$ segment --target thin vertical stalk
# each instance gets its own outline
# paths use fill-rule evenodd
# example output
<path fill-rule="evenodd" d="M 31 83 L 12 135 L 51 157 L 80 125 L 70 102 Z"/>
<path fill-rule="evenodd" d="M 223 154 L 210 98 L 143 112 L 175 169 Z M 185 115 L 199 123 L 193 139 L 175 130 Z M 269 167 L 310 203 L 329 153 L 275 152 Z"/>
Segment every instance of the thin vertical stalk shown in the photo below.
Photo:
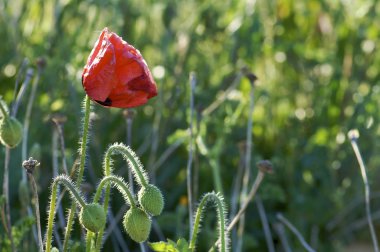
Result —
<path fill-rule="evenodd" d="M 23 127 L 22 151 L 22 160 L 26 160 L 27 158 L 27 148 L 28 142 L 30 121 L 32 113 L 33 104 L 34 102 L 37 89 L 39 82 L 41 72 L 41 68 L 39 67 L 38 66 L 38 70 L 33 82 L 26 110 Z M 37 244 L 38 240 L 37 227 L 33 224 L 32 230 L 33 236 Z M 22 170 L 22 182 L 26 182 L 27 179 L 25 170 Z M 28 216 L 32 216 L 32 210 L 28 202 L 27 206 L 27 210 Z"/>
<path fill-rule="evenodd" d="M 52 163 L 53 173 L 53 177 L 55 177 L 59 175 L 58 166 L 58 136 L 57 130 L 53 130 L 52 145 Z M 58 204 L 58 214 L 59 226 L 63 229 L 66 225 L 64 216 L 61 204 Z M 60 195 L 60 188 L 57 188 L 57 194 Z M 55 229 L 57 228 L 56 226 Z"/>
<path fill-rule="evenodd" d="M 279 220 L 292 231 L 295 236 L 296 234 L 296 236 L 304 248 L 309 252 L 315 252 L 315 251 L 306 241 L 302 235 L 297 229 L 297 228 L 290 223 L 281 213 L 278 213 L 276 217 L 277 217 L 278 221 Z"/>
<path fill-rule="evenodd" d="M 273 224 L 273 227 L 279 238 L 281 242 L 284 252 L 292 252 L 292 250 L 290 246 L 287 238 L 285 233 L 284 226 L 281 222 L 278 222 Z"/>
<path fill-rule="evenodd" d="M 223 190 L 222 183 L 220 175 L 220 169 L 219 160 L 214 160 L 219 158 L 218 156 L 214 158 L 216 159 L 212 159 L 210 161 L 210 165 L 212 169 L 214 183 L 216 191 L 222 193 L 223 195 Z"/>
<path fill-rule="evenodd" d="M 375 252 L 379 252 L 379 248 L 375 229 L 373 223 L 370 205 L 370 188 L 365 165 L 360 152 L 357 142 L 359 135 L 358 131 L 353 130 L 353 131 L 348 132 L 351 143 L 353 149 L 360 167 L 362 177 L 365 189 L 365 199 L 366 211 L 367 219 L 370 230 L 371 237 L 372 239 Z"/>
<path fill-rule="evenodd" d="M 83 177 L 85 165 L 88 137 L 90 122 L 90 115 L 91 109 L 90 98 L 86 95 L 84 102 L 84 116 L 82 137 L 80 149 L 80 163 L 76 181 L 76 186 L 80 189 Z M 73 201 L 71 207 L 69 211 L 65 234 L 63 246 L 63 250 L 64 252 L 68 251 L 69 240 L 76 211 L 77 205 Z"/>
<path fill-rule="evenodd" d="M 17 92 L 19 85 L 20 82 L 22 78 L 22 74 L 29 63 L 29 60 L 26 58 L 24 58 L 23 62 L 22 62 L 20 67 L 19 72 L 16 77 L 14 91 L 13 100 L 15 101 L 17 96 Z"/>
<path fill-rule="evenodd" d="M 153 126 L 151 140 L 151 150 L 148 161 L 148 166 L 146 167 L 149 167 L 150 175 L 153 184 L 156 180 L 156 175 L 155 170 L 152 169 L 154 161 L 156 160 L 157 153 L 159 141 L 159 127 L 161 119 L 161 113 L 159 112 L 161 110 L 158 110 L 157 112 L 156 110 L 155 116 L 153 122 Z"/>
<path fill-rule="evenodd" d="M 10 153 L 10 149 L 9 147 L 5 147 L 5 159 L 4 170 L 3 177 L 4 175 L 3 182 L 3 192 L 5 200 L 6 217 L 6 221 L 8 233 L 8 237 L 9 237 L 11 243 L 12 251 L 16 251 L 15 250 L 14 242 L 12 232 L 11 218 L 10 211 L 9 192 L 9 173 Z"/>
<path fill-rule="evenodd" d="M 16 99 L 13 104 L 12 107 L 11 115 L 15 117 L 17 113 L 19 105 L 24 94 L 29 84 L 32 79 L 34 72 L 32 68 L 28 68 L 26 74 L 25 78 L 22 85 L 21 86 L 20 90 L 18 92 Z"/>
<path fill-rule="evenodd" d="M 249 99 L 249 103 L 248 118 L 246 132 L 246 147 L 244 167 L 244 172 L 242 190 L 240 198 L 241 200 L 241 207 L 245 200 L 248 190 L 248 185 L 250 177 L 251 163 L 252 140 L 253 110 L 254 112 L 254 83 L 252 82 L 250 94 Z M 243 236 L 245 223 L 245 217 L 246 216 L 242 215 L 238 230 L 238 236 L 237 245 L 236 251 L 242 251 Z"/>
<path fill-rule="evenodd" d="M 268 252 L 275 252 L 272 235 L 270 229 L 268 220 L 266 214 L 264 206 L 260 197 L 258 195 L 256 198 L 256 203 L 261 221 L 262 223 L 266 241 L 268 249 Z"/>
<path fill-rule="evenodd" d="M 132 110 L 128 109 L 126 113 L 126 131 L 127 135 L 126 140 L 127 146 L 131 146 L 132 140 L 132 134 L 133 116 L 134 112 Z M 132 170 L 130 169 L 128 169 L 128 180 L 130 188 L 133 194 L 134 194 L 134 186 Z"/>
<path fill-rule="evenodd" d="M 239 164 L 237 172 L 235 177 L 233 181 L 233 187 L 231 195 L 230 206 L 230 219 L 232 219 L 236 214 L 238 210 L 239 197 L 239 193 L 241 189 L 241 183 L 244 170 L 244 165 L 245 145 L 245 140 L 244 143 L 242 142 L 238 144 L 239 154 Z M 236 238 L 237 234 L 236 229 L 232 229 L 231 232 L 232 247 L 235 248 Z"/>
<path fill-rule="evenodd" d="M 28 175 L 33 192 L 35 201 L 34 203 L 35 207 L 36 222 L 37 228 L 38 239 L 39 247 L 39 251 L 42 252 L 43 252 L 43 246 L 41 228 L 40 215 L 39 204 L 39 200 L 37 186 L 34 177 L 31 173 L 28 173 Z"/>
<path fill-rule="evenodd" d="M 59 148 L 61 153 L 62 167 L 64 174 L 69 175 L 68 168 L 67 170 L 67 165 L 65 153 L 65 145 L 63 129 L 63 124 L 65 120 L 66 122 L 66 117 L 61 117 L 63 118 L 57 117 L 59 118 L 54 118 L 53 121 L 55 124 L 56 128 L 59 138 Z"/>
<path fill-rule="evenodd" d="M 22 160 L 26 160 L 27 159 L 27 155 L 28 135 L 29 129 L 32 112 L 33 105 L 35 98 L 37 87 L 38 86 L 41 72 L 42 71 L 39 67 L 36 75 L 32 84 L 32 87 L 27 106 L 24 120 L 23 129 L 22 151 Z M 26 172 L 27 171 L 23 170 L 22 175 L 22 181 L 25 182 L 26 180 Z"/>
<path fill-rule="evenodd" d="M 190 237 L 192 233 L 193 221 L 193 203 L 192 182 L 192 173 L 193 151 L 193 127 L 194 105 L 194 91 L 196 83 L 196 80 L 195 73 L 191 73 L 190 76 L 190 114 L 189 129 L 190 133 L 189 148 L 189 153 L 187 165 L 187 183 L 188 205 L 189 216 L 190 230 Z"/>

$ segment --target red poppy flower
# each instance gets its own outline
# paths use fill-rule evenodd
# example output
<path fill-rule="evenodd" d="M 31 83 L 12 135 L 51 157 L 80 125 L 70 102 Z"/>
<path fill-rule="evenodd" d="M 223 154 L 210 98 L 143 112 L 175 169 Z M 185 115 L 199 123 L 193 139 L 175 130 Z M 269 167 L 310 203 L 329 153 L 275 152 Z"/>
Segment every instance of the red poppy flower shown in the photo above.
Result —
<path fill-rule="evenodd" d="M 140 52 L 131 45 L 124 41 L 116 34 L 108 30 L 108 28 L 104 28 L 99 37 L 88 59 L 82 75 L 82 84 L 86 93 L 91 99 L 100 104 L 107 107 L 129 108 L 145 104 L 151 98 L 157 95 L 157 88 L 147 65 Z"/>

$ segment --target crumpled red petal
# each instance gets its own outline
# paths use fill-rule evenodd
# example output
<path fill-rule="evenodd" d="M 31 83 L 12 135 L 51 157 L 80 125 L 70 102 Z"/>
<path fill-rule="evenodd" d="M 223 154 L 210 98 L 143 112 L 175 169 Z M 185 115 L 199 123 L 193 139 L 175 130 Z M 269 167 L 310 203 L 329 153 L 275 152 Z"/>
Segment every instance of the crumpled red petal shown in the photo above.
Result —
<path fill-rule="evenodd" d="M 157 88 L 149 69 L 145 61 L 138 50 L 124 41 L 119 36 L 105 28 L 100 35 L 88 59 L 82 75 L 82 84 L 89 97 L 103 106 L 112 107 L 126 108 L 139 106 L 144 104 L 151 98 L 157 95 Z"/>

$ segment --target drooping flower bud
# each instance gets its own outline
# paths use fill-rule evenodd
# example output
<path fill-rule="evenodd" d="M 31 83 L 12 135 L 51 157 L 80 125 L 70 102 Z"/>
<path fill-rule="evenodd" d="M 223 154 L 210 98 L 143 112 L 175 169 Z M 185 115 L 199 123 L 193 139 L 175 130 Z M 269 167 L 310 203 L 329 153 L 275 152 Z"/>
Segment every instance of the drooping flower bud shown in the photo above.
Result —
<path fill-rule="evenodd" d="M 124 216 L 123 225 L 126 231 L 129 235 L 131 239 L 139 243 L 142 242 L 146 241 L 148 239 L 151 227 L 151 221 L 149 217 L 144 211 L 139 208 L 135 207 L 133 207 L 128 210 Z"/>
<path fill-rule="evenodd" d="M 59 250 L 55 247 L 54 246 L 51 250 L 51 252 L 59 252 Z"/>
<path fill-rule="evenodd" d="M 85 227 L 88 230 L 92 232 L 96 233 L 105 226 L 106 222 L 106 214 L 102 206 L 96 203 L 92 203 L 86 205 L 81 209 L 79 217 L 80 222 L 84 228 Z"/>
<path fill-rule="evenodd" d="M 145 187 L 141 188 L 138 194 L 138 200 L 141 206 L 145 211 L 153 216 L 155 216 L 160 215 L 163 209 L 164 205 L 164 200 L 161 191 L 155 186 L 150 184 Z"/>
<path fill-rule="evenodd" d="M 14 148 L 15 147 L 21 142 L 23 133 L 22 125 L 21 124 L 16 118 L 7 116 L 9 117 L 7 117 L 3 118 L 0 123 L 0 142 L 6 146 L 10 148 Z"/>

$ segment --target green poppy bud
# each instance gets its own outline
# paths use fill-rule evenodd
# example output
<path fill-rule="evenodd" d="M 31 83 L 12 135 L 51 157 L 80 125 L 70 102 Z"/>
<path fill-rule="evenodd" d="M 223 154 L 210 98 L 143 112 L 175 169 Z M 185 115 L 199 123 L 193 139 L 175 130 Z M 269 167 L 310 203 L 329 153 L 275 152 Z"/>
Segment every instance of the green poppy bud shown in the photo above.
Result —
<path fill-rule="evenodd" d="M 135 207 L 133 207 L 128 210 L 124 216 L 123 224 L 126 231 L 129 235 L 131 239 L 139 243 L 147 240 L 150 232 L 151 226 L 151 221 L 149 217 L 144 211 L 139 208 Z"/>
<path fill-rule="evenodd" d="M 161 191 L 155 186 L 150 184 L 145 187 L 141 188 L 138 194 L 138 200 L 140 204 L 144 211 L 145 211 L 153 216 L 155 216 L 160 215 L 163 209 L 164 205 L 164 200 Z"/>
<path fill-rule="evenodd" d="M 106 214 L 102 206 L 96 203 L 92 203 L 86 205 L 81 209 L 79 217 L 80 222 L 84 228 L 85 227 L 88 230 L 92 232 L 96 233 L 105 226 L 106 222 Z"/>
<path fill-rule="evenodd" d="M 59 250 L 55 247 L 54 246 L 51 250 L 51 252 L 59 252 Z"/>
<path fill-rule="evenodd" d="M 21 124 L 16 118 L 12 117 L 6 117 L 1 120 L 0 125 L 0 142 L 6 146 L 10 148 L 14 148 L 15 147 L 21 142 L 23 133 L 22 125 Z"/>

